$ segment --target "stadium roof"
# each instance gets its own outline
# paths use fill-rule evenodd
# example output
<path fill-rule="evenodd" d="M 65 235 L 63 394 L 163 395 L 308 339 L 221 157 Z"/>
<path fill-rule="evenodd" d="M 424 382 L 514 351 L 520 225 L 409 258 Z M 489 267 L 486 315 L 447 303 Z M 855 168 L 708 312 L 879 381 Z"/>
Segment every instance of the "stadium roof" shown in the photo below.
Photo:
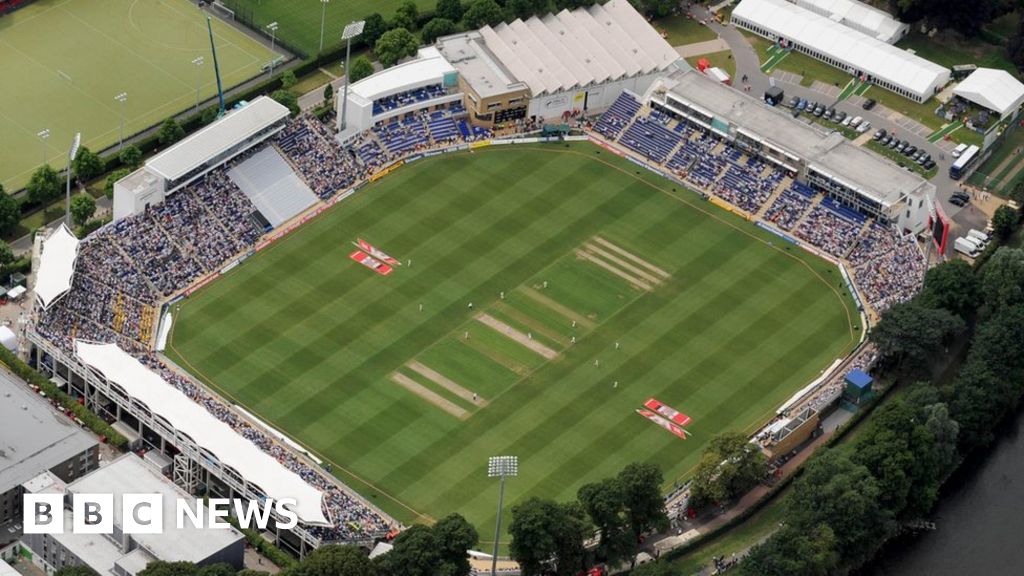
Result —
<path fill-rule="evenodd" d="M 889 13 L 859 1 L 853 0 L 792 0 L 798 5 L 887 43 L 892 43 L 899 39 L 909 26 L 896 19 Z"/>
<path fill-rule="evenodd" d="M 352 84 L 349 93 L 361 97 L 370 102 L 380 98 L 433 83 L 440 83 L 445 75 L 456 70 L 433 46 L 420 49 L 415 59 L 393 66 Z"/>
<path fill-rule="evenodd" d="M 127 494 L 159 494 L 163 500 L 163 534 L 135 534 L 131 537 L 157 559 L 168 561 L 180 561 L 201 562 L 244 537 L 236 529 L 199 528 L 186 521 L 181 529 L 176 526 L 176 499 L 187 499 L 188 495 L 133 453 L 128 453 L 93 472 L 67 485 L 67 491 L 80 494 L 104 493 L 114 495 L 114 524 L 123 527 L 122 495 Z"/>
<path fill-rule="evenodd" d="M 480 38 L 487 52 L 477 49 L 477 55 L 495 58 L 499 70 L 507 70 L 517 80 L 526 84 L 534 95 L 550 94 L 622 78 L 666 69 L 680 58 L 677 53 L 626 0 L 611 0 L 606 3 L 548 15 L 542 18 L 532 17 L 525 21 L 520 19 L 494 27 L 486 26 L 477 33 L 471 32 L 463 36 L 469 39 Z M 442 48 L 447 55 L 456 45 L 458 35 L 442 39 Z M 460 67 L 467 82 L 477 89 L 476 75 L 469 75 Z"/>
<path fill-rule="evenodd" d="M 68 228 L 63 224 L 53 232 L 42 242 L 42 250 L 34 292 L 44 310 L 71 288 L 79 244 L 78 238 Z"/>
<path fill-rule="evenodd" d="M 23 483 L 96 445 L 97 441 L 64 416 L 59 414 L 42 398 L 5 370 L 0 375 L 0 494 Z"/>
<path fill-rule="evenodd" d="M 852 143 L 837 132 L 824 130 L 804 123 L 777 109 L 768 106 L 759 100 L 713 80 L 698 71 L 676 72 L 662 81 L 674 97 L 685 103 L 694 104 L 714 117 L 725 121 L 744 133 L 798 157 L 808 164 L 836 177 L 884 206 L 894 205 L 907 193 L 932 186 L 927 181 Z"/>
<path fill-rule="evenodd" d="M 954 88 L 954 94 L 978 104 L 1005 116 L 1020 107 L 1024 100 L 1024 85 L 1009 73 L 1001 69 L 979 68 Z"/>
<path fill-rule="evenodd" d="M 930 96 L 931 90 L 947 78 L 949 70 L 922 58 L 783 0 L 743 0 L 732 12 L 732 17 L 755 23 L 775 35 L 795 42 L 874 77 L 904 88 L 918 95 Z"/>
<path fill-rule="evenodd" d="M 214 158 L 227 151 L 274 124 L 288 117 L 289 109 L 266 96 L 260 96 L 240 109 L 229 111 L 227 115 L 145 162 L 147 170 L 160 176 L 169 181 L 175 181 Z"/>
<path fill-rule="evenodd" d="M 276 500 L 291 498 L 296 501 L 295 511 L 301 521 L 311 524 L 325 525 L 329 523 L 322 510 L 323 493 L 310 485 L 295 473 L 289 470 L 173 386 L 114 344 L 96 344 L 75 340 L 76 354 L 87 365 L 105 376 L 107 380 L 121 387 L 132 398 L 147 405 L 152 412 L 167 421 L 173 428 L 185 434 L 222 463 L 235 469 L 242 478 L 258 487 L 270 498 Z"/>
<path fill-rule="evenodd" d="M 437 43 L 438 49 L 448 62 L 456 68 L 464 82 L 468 83 L 481 98 L 487 98 L 495 95 L 526 88 L 524 84 L 515 79 L 509 70 L 505 68 L 484 43 L 479 32 L 473 31 L 440 38 Z"/>

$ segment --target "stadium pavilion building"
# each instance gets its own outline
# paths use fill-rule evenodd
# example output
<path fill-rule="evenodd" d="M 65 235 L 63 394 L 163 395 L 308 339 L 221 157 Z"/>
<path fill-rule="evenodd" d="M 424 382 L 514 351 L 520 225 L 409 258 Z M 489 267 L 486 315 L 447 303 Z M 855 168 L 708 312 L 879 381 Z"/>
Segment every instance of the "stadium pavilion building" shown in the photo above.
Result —
<path fill-rule="evenodd" d="M 526 118 L 557 119 L 568 113 L 602 111 L 611 105 L 624 89 L 642 93 L 659 76 L 673 69 L 681 60 L 678 54 L 627 0 L 611 0 L 606 3 L 501 24 L 438 39 L 435 46 L 420 50 L 416 58 L 352 84 L 347 101 L 346 128 L 339 137 L 344 140 L 375 125 L 401 119 L 418 112 L 453 108 L 467 114 L 472 125 L 489 129 Z M 338 115 L 340 128 L 343 104 L 339 98 Z"/>
<path fill-rule="evenodd" d="M 731 20 L 734 25 L 749 30 L 774 42 L 783 41 L 793 48 L 858 77 L 864 77 L 870 82 L 917 102 L 924 102 L 936 94 L 950 80 L 950 70 L 839 22 L 827 16 L 816 13 L 784 0 L 742 0 L 732 13 Z"/>
<path fill-rule="evenodd" d="M 897 167 L 887 160 L 850 142 L 840 132 L 828 131 L 799 122 L 786 113 L 709 78 L 700 72 L 692 70 L 666 76 L 652 86 L 645 100 L 650 107 L 700 127 L 734 144 L 741 149 L 779 167 L 818 190 L 865 215 L 915 233 L 923 229 L 928 219 L 928 197 L 935 199 L 935 186 L 923 178 Z"/>

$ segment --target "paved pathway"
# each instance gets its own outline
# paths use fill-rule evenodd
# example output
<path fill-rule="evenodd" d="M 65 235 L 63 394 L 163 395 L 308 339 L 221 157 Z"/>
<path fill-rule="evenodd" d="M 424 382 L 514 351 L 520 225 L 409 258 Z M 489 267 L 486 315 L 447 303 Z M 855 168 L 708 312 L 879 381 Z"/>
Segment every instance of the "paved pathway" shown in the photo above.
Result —
<path fill-rule="evenodd" d="M 729 44 L 719 37 L 715 39 L 707 41 L 688 44 L 674 47 L 683 58 L 730 50 Z"/>

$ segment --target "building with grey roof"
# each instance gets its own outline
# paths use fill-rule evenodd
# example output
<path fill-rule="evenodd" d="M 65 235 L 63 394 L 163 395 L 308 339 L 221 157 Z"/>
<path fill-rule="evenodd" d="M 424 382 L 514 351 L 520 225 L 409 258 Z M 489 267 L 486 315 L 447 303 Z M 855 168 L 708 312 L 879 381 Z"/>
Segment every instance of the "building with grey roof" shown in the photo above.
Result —
<path fill-rule="evenodd" d="M 98 441 L 54 408 L 45 399 L 7 371 L 0 371 L 0 524 L 16 519 L 20 520 L 22 513 L 22 483 L 47 470 L 63 480 L 73 480 L 97 468 L 98 464 Z"/>
<path fill-rule="evenodd" d="M 808 124 L 699 72 L 690 70 L 660 78 L 651 88 L 646 99 L 652 108 L 695 124 L 783 169 L 839 201 L 883 222 L 891 223 L 913 232 L 919 232 L 927 223 L 929 198 L 935 198 L 935 186 L 914 173 L 902 169 L 880 156 L 853 144 L 840 133 Z"/>
<path fill-rule="evenodd" d="M 71 511 L 65 508 L 65 532 L 60 534 L 25 534 L 23 544 L 34 552 L 34 561 L 50 573 L 65 566 L 87 565 L 101 575 L 131 576 L 141 572 L 151 561 L 160 560 L 169 562 L 184 561 L 203 566 L 225 562 L 237 569 L 242 567 L 245 544 L 244 536 L 236 529 L 197 528 L 186 522 L 182 529 L 176 527 L 175 507 L 177 499 L 194 499 L 134 454 L 126 454 L 113 462 L 73 482 L 65 483 L 47 473 L 26 483 L 26 490 L 36 493 L 64 493 L 67 504 L 77 494 L 112 494 L 114 502 L 113 534 L 75 534 L 68 527 L 72 525 Z M 159 534 L 124 534 L 121 500 L 124 494 L 160 494 L 163 500 L 163 531 Z"/>

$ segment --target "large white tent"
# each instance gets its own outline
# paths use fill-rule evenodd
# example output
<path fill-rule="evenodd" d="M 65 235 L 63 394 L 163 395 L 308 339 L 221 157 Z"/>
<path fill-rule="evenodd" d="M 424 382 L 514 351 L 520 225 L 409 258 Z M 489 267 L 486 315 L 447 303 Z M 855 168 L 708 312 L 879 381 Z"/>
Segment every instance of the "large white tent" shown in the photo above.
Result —
<path fill-rule="evenodd" d="M 948 69 L 820 15 L 783 0 L 743 0 L 732 13 L 732 23 L 774 41 L 781 38 L 800 51 L 848 72 L 869 76 L 873 83 L 918 102 L 922 102 L 933 96 L 949 79 L 950 73 Z"/>
<path fill-rule="evenodd" d="M 954 88 L 954 94 L 982 106 L 999 114 L 1004 117 L 1012 116 L 1024 102 L 1024 85 L 1004 69 L 979 68 Z"/>
<path fill-rule="evenodd" d="M 78 251 L 79 239 L 63 224 L 53 232 L 42 242 L 42 250 L 34 291 L 39 302 L 43 309 L 47 308 L 70 289 Z"/>
<path fill-rule="evenodd" d="M 895 43 L 909 32 L 909 25 L 896 20 L 893 16 L 882 10 L 856 0 L 791 0 L 793 3 L 889 44 Z"/>
<path fill-rule="evenodd" d="M 295 511 L 302 522 L 326 526 L 329 522 L 322 509 L 323 493 L 309 484 L 234 430 L 116 345 L 112 344 L 98 344 L 77 340 L 75 344 L 76 354 L 86 365 L 102 374 L 108 381 L 120 387 L 137 402 L 141 402 L 175 429 L 191 438 L 195 443 L 222 463 L 233 468 L 243 478 L 259 487 L 270 499 L 277 500 L 291 498 L 296 501 Z"/>

